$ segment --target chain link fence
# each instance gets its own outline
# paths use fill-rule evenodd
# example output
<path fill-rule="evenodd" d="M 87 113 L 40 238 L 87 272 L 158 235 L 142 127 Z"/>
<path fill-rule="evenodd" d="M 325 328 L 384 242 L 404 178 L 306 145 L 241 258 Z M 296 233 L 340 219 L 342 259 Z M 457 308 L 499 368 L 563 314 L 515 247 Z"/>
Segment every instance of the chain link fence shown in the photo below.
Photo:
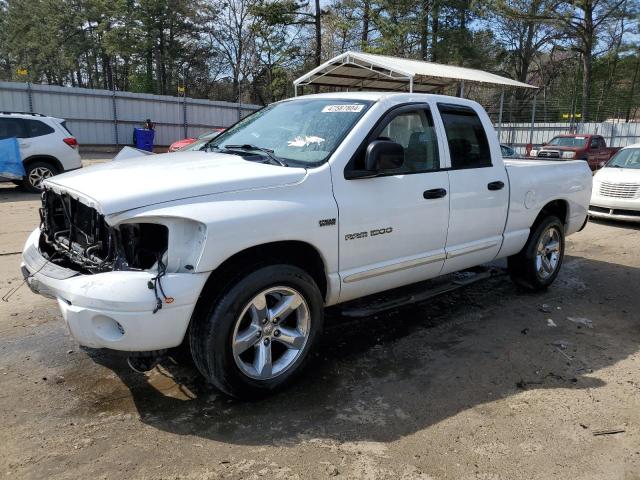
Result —
<path fill-rule="evenodd" d="M 543 89 L 534 93 L 518 91 L 489 89 L 477 87 L 468 92 L 467 97 L 480 103 L 487 111 L 494 124 L 501 143 L 513 147 L 518 154 L 524 154 L 527 145 L 540 145 L 547 142 L 555 136 L 565 134 L 586 134 L 603 135 L 608 146 L 621 147 L 640 142 L 640 107 L 633 104 L 630 98 L 627 102 L 607 102 L 604 97 L 596 97 L 588 102 L 588 118 L 584 118 L 581 111 L 583 105 L 574 98 L 567 100 L 549 99 Z"/>

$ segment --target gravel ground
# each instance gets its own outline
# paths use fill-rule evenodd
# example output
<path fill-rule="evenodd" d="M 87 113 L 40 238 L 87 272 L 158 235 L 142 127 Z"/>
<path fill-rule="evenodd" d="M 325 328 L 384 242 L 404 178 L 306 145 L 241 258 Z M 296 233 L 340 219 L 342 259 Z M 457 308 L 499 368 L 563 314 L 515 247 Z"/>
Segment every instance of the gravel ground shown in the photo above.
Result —
<path fill-rule="evenodd" d="M 191 365 L 168 360 L 145 376 L 129 371 L 124 358 L 114 353 L 81 348 L 69 337 L 55 302 L 34 295 L 24 286 L 6 302 L 0 302 L 0 478 L 243 479 L 247 478 L 478 479 L 640 479 L 640 319 L 640 230 L 632 225 L 593 222 L 582 232 L 569 238 L 563 271 L 551 289 L 541 294 L 520 294 L 506 276 L 499 276 L 428 302 L 357 321 L 330 312 L 320 351 L 301 382 L 280 395 L 255 403 L 231 401 L 203 383 Z M 21 283 L 19 252 L 29 231 L 36 225 L 38 198 L 11 186 L 0 186 L 0 295 Z M 569 320 L 589 319 L 591 326 Z"/>

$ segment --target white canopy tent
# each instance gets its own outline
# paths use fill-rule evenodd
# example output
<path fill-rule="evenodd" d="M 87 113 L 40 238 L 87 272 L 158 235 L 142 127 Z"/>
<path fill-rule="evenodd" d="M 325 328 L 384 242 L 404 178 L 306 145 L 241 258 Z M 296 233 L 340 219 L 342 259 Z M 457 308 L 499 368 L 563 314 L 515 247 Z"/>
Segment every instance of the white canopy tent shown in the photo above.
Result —
<path fill-rule="evenodd" d="M 470 82 L 503 87 L 538 88 L 531 85 L 480 70 L 415 60 L 350 51 L 333 58 L 293 81 L 296 95 L 299 87 L 314 85 L 340 88 L 350 90 L 404 91 L 425 93 L 440 91 L 444 88 L 453 85 L 460 85 L 461 96 L 463 95 L 465 82 Z"/>

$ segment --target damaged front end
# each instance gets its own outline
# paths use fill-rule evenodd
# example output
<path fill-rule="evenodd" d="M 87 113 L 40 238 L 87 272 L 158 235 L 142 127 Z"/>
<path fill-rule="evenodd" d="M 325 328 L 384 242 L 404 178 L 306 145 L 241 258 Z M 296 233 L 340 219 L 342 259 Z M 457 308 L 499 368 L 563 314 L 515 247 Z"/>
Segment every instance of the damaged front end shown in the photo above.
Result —
<path fill-rule="evenodd" d="M 118 270 L 148 270 L 157 265 L 158 271 L 167 262 L 163 260 L 168 248 L 168 229 L 165 225 L 154 223 L 125 223 L 116 227 L 110 226 L 96 209 L 86 205 L 67 193 L 57 193 L 46 188 L 42 195 L 42 206 L 40 210 L 41 230 L 39 249 L 43 256 L 53 263 L 86 274 L 92 274 Z"/>

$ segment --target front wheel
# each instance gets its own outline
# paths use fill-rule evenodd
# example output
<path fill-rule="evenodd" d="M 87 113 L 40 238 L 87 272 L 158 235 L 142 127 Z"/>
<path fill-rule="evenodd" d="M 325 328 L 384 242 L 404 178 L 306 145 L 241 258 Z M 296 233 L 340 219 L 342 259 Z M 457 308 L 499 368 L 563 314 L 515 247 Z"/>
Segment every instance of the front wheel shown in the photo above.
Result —
<path fill-rule="evenodd" d="M 26 174 L 22 183 L 23 188 L 32 193 L 40 193 L 43 189 L 43 181 L 56 175 L 58 171 L 56 168 L 47 162 L 37 161 L 29 164 L 26 168 Z"/>
<path fill-rule="evenodd" d="M 548 216 L 535 225 L 523 250 L 519 253 L 508 258 L 508 269 L 511 279 L 519 286 L 529 290 L 536 291 L 544 290 L 553 283 L 560 270 L 563 259 L 565 246 L 564 227 L 561 221 L 555 216 Z"/>
<path fill-rule="evenodd" d="M 317 285 L 307 273 L 297 267 L 289 265 L 270 265 L 255 270 L 236 282 L 209 305 L 194 316 L 190 334 L 190 344 L 194 362 L 202 374 L 223 392 L 238 398 L 256 398 L 279 390 L 291 382 L 301 371 L 309 359 L 309 355 L 320 334 L 323 322 L 323 300 Z"/>

